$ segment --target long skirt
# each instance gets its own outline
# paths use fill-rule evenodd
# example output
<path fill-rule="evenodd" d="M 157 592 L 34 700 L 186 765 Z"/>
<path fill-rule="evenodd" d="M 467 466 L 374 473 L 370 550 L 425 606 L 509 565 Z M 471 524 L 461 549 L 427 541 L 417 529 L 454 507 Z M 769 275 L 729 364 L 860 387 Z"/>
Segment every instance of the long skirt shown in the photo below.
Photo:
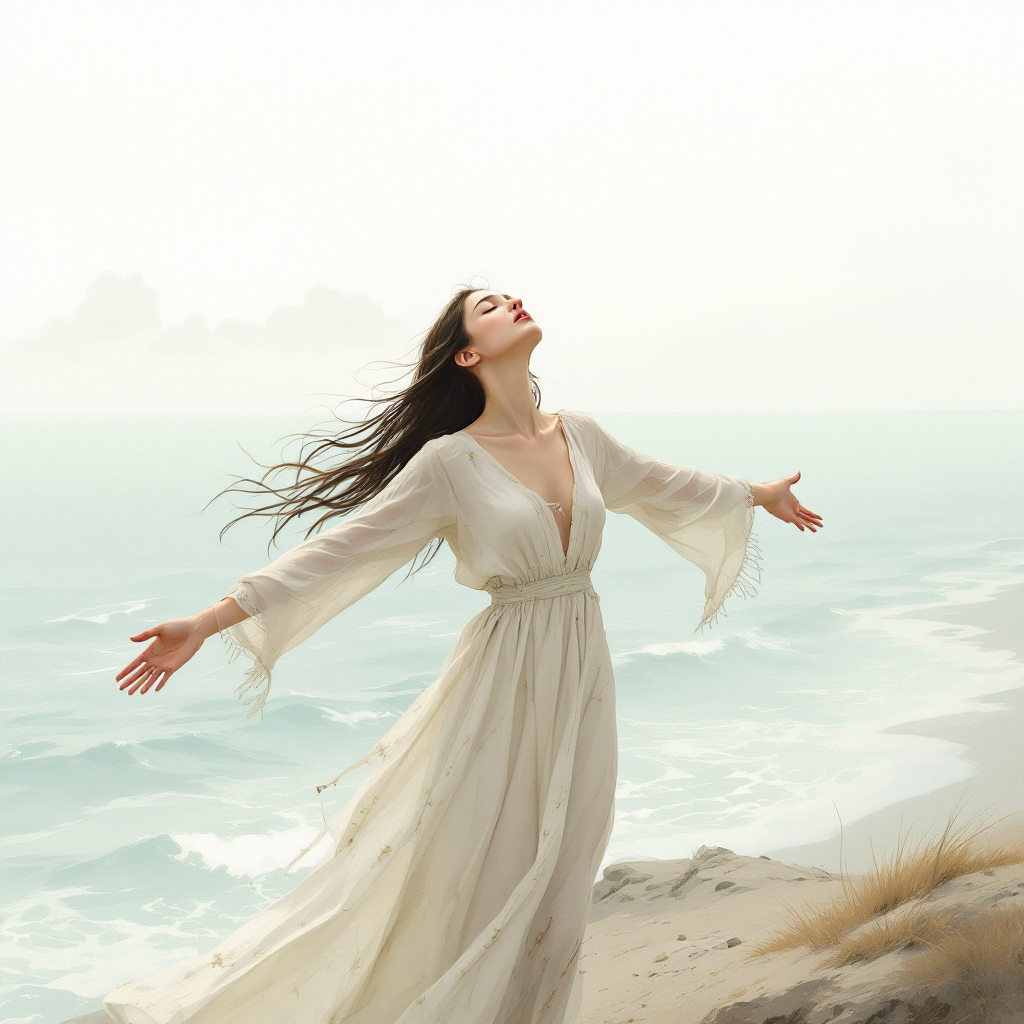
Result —
<path fill-rule="evenodd" d="M 147 979 L 128 982 L 111 992 L 102 1003 L 115 1020 L 132 1024 L 572 1024 L 581 998 L 580 959 L 593 885 L 612 830 L 617 762 L 614 677 L 598 599 L 585 569 L 492 592 L 492 604 L 469 621 L 435 679 L 370 754 L 341 772 L 377 760 L 369 775 L 308 850 L 330 835 L 330 851 L 291 891 L 247 922 L 210 952 L 183 960 Z"/>

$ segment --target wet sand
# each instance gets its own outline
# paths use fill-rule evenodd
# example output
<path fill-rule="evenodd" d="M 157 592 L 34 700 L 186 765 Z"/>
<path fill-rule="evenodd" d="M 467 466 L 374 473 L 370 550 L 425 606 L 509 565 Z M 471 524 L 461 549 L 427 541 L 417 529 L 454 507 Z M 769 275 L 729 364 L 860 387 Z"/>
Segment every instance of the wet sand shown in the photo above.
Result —
<path fill-rule="evenodd" d="M 858 820 L 843 823 L 843 866 L 853 874 L 866 870 L 872 865 L 872 849 L 877 857 L 895 849 L 899 837 L 908 839 L 904 848 L 911 849 L 921 837 L 940 833 L 958 801 L 960 809 L 954 827 L 980 812 L 976 824 L 992 823 L 992 834 L 1024 832 L 1024 686 L 980 697 L 977 702 L 999 709 L 901 723 L 884 730 L 889 733 L 940 738 L 967 747 L 962 756 L 978 767 L 974 777 L 894 804 Z M 980 603 L 905 613 L 905 617 L 958 625 L 975 626 L 984 631 L 969 639 L 986 649 L 1008 651 L 1024 662 L 1024 584 L 1003 590 L 994 599 Z M 840 871 L 838 823 L 836 836 L 822 842 L 757 851 L 775 859 L 823 867 L 832 872 Z"/>

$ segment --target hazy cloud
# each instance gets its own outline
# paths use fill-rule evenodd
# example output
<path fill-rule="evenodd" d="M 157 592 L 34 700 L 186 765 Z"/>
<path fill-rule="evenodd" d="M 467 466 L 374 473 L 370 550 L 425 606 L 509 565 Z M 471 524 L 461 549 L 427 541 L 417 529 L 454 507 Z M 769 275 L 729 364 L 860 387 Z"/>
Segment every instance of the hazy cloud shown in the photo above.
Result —
<path fill-rule="evenodd" d="M 375 347 L 411 339 L 415 330 L 414 326 L 400 318 L 387 315 L 381 306 L 364 294 L 348 295 L 324 285 L 318 285 L 308 291 L 300 304 L 280 306 L 271 313 L 265 325 L 232 319 L 222 321 L 215 330 L 218 340 L 296 348 Z"/>
<path fill-rule="evenodd" d="M 145 285 L 139 275 L 123 276 L 108 271 L 95 279 L 72 315 L 54 318 L 27 338 L 14 339 L 0 350 L 0 414 L 118 415 L 163 413 L 270 414 L 317 410 L 395 376 L 387 361 L 407 362 L 416 340 L 417 325 L 391 315 L 365 294 L 349 294 L 322 284 L 309 289 L 300 302 L 276 307 L 263 321 L 222 318 L 214 326 L 201 312 L 189 312 L 163 324 L 157 310 L 157 292 Z"/>
<path fill-rule="evenodd" d="M 73 349 L 101 343 L 119 342 L 147 330 L 159 327 L 158 298 L 156 292 L 144 284 L 139 274 L 123 277 L 113 272 L 106 272 L 97 277 L 89 287 L 84 298 L 69 317 L 58 316 L 43 325 L 34 336 L 27 339 L 14 339 L 16 345 L 40 349 Z"/>
<path fill-rule="evenodd" d="M 238 346 L 275 350 L 334 350 L 342 348 L 367 348 L 391 351 L 396 345 L 406 349 L 415 341 L 416 326 L 401 318 L 391 316 L 366 294 L 346 294 L 322 283 L 310 289 L 299 303 L 279 306 L 270 313 L 265 323 L 228 318 L 211 328 L 202 313 L 190 313 L 174 324 L 162 325 L 158 310 L 158 292 L 144 284 L 140 274 L 123 277 L 113 272 L 104 272 L 88 287 L 85 297 L 69 317 L 57 316 L 28 338 L 10 340 L 11 350 L 22 356 L 66 354 L 134 340 L 133 347 L 170 353 Z"/>

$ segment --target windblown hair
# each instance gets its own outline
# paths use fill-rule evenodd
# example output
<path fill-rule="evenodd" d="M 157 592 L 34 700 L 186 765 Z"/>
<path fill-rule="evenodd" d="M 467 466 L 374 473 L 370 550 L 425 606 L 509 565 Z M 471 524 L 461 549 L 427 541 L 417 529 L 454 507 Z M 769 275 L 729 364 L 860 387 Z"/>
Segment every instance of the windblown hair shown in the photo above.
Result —
<path fill-rule="evenodd" d="M 255 484 L 255 491 L 236 486 L 223 489 L 213 500 L 230 491 L 271 496 L 277 499 L 232 519 L 220 530 L 220 540 L 232 525 L 250 516 L 274 517 L 277 521 L 267 549 L 288 522 L 301 516 L 319 513 L 306 532 L 307 538 L 333 518 L 355 510 L 380 492 L 428 440 L 461 430 L 479 418 L 485 407 L 485 393 L 476 375 L 454 362 L 456 353 L 471 345 L 464 318 L 464 300 L 476 289 L 464 285 L 452 297 L 426 332 L 415 364 L 392 364 L 415 370 L 411 384 L 386 397 L 358 397 L 351 400 L 384 406 L 380 411 L 357 422 L 343 420 L 335 414 L 330 426 L 301 434 L 286 436 L 302 439 L 298 460 L 266 466 L 254 459 L 265 471 L 261 479 L 237 478 L 240 484 Z M 427 555 L 415 571 L 428 564 L 442 544 L 438 538 L 427 547 Z M 294 471 L 294 482 L 279 487 L 267 481 Z M 535 402 L 539 408 L 541 396 L 537 377 L 529 373 Z M 336 451 L 349 455 L 343 462 L 331 464 Z"/>

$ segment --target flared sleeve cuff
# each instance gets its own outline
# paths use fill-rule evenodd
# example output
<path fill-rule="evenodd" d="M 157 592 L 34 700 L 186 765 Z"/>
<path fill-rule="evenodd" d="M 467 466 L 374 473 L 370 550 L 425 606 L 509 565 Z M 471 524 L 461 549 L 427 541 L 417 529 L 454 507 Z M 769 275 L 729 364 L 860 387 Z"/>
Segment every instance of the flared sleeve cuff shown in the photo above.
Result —
<path fill-rule="evenodd" d="M 224 595 L 233 599 L 251 617 L 219 631 L 226 648 L 228 662 L 232 663 L 242 654 L 249 660 L 243 681 L 235 690 L 242 704 L 252 706 L 246 717 L 251 718 L 258 713 L 262 716 L 269 692 L 271 679 L 271 669 L 276 658 L 271 658 L 266 627 L 255 601 L 251 586 L 244 581 L 239 581 Z"/>
<path fill-rule="evenodd" d="M 722 529 L 722 560 L 717 570 L 709 563 L 702 566 L 706 577 L 705 592 L 705 603 L 701 619 L 694 631 L 702 633 L 705 626 L 717 624 L 720 616 L 727 617 L 728 613 L 725 603 L 733 594 L 741 594 L 744 598 L 756 596 L 761 580 L 762 554 L 756 535 L 753 530 L 756 510 L 753 489 L 748 480 L 721 475 L 724 486 L 738 488 L 743 500 L 737 500 L 734 510 L 719 521 Z"/>

